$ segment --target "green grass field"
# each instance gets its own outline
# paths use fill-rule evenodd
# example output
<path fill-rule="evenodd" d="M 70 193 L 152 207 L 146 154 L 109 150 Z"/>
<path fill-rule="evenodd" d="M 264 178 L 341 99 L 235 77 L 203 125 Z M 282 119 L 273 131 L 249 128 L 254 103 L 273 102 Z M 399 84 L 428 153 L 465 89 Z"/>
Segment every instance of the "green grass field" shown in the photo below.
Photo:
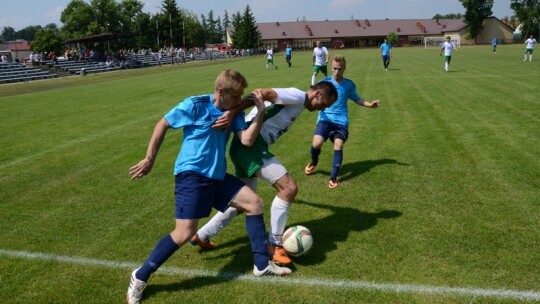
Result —
<path fill-rule="evenodd" d="M 271 149 L 299 183 L 299 194 L 289 214 L 289 225 L 300 224 L 311 229 L 315 242 L 311 253 L 296 259 L 291 277 L 255 279 L 252 275 L 252 258 L 242 216 L 213 240 L 219 245 L 216 250 L 202 253 L 190 245 L 181 248 L 149 281 L 143 303 L 505 303 L 540 302 L 540 99 L 538 92 L 540 61 L 524 62 L 522 47 L 501 45 L 495 55 L 489 46 L 461 48 L 453 57 L 449 73 L 445 73 L 438 49 L 394 48 L 390 71 L 384 71 L 377 49 L 339 51 L 349 60 L 345 76 L 354 80 L 366 100 L 381 99 L 381 108 L 373 109 L 350 105 L 350 138 L 345 147 L 339 188 L 327 189 L 332 153 L 328 142 L 323 148 L 321 160 L 314 175 L 307 177 L 304 172 L 317 113 L 304 112 L 293 128 Z M 216 74 L 226 68 L 241 70 L 250 83 L 249 90 L 259 87 L 293 87 L 308 89 L 311 75 L 311 52 L 294 55 L 292 68 L 286 68 L 282 52 L 275 57 L 280 69 L 266 71 L 263 56 L 66 78 L 0 86 L 0 303 L 123 303 L 131 270 L 143 262 L 159 238 L 173 229 L 173 164 L 179 148 L 180 132 L 169 132 L 151 174 L 143 179 L 131 181 L 127 170 L 144 156 L 155 122 L 186 96 L 211 92 Z M 273 188 L 261 184 L 259 193 L 268 207 L 274 195 Z"/>

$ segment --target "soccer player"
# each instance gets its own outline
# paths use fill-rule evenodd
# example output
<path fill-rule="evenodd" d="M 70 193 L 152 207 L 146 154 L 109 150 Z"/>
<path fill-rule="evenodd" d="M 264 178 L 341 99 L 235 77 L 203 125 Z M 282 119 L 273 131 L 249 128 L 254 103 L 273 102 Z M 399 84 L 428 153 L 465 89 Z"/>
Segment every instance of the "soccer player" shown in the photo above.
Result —
<path fill-rule="evenodd" d="M 291 44 L 287 44 L 287 46 L 285 50 L 285 58 L 289 68 L 290 68 L 292 63 L 291 64 L 292 54 L 292 49 L 290 45 Z"/>
<path fill-rule="evenodd" d="M 276 264 L 285 265 L 291 263 L 291 259 L 282 247 L 281 238 L 285 229 L 289 209 L 296 196 L 298 188 L 296 182 L 287 170 L 269 150 L 269 146 L 276 142 L 291 126 L 304 109 L 311 111 L 324 109 L 332 105 L 338 97 L 338 93 L 333 84 L 327 81 L 323 81 L 316 84 L 306 92 L 293 88 L 260 89 L 267 106 L 264 122 L 254 145 L 250 147 L 243 145 L 237 136 L 232 139 L 230 150 L 230 157 L 236 168 L 236 176 L 240 177 L 253 191 L 257 190 L 258 179 L 263 180 L 275 188 L 277 192 L 272 202 L 271 209 L 271 230 L 269 234 L 269 253 Z M 230 223 L 239 212 L 236 208 L 229 207 L 225 212 L 218 212 L 206 225 L 202 227 L 192 239 L 191 243 L 199 246 L 203 249 L 212 249 L 216 245 L 209 240 Z M 248 124 L 258 115 L 259 109 L 255 108 L 244 118 Z"/>
<path fill-rule="evenodd" d="M 387 42 L 387 38 L 384 38 L 384 42 L 382 43 L 380 48 L 381 50 L 381 56 L 385 70 L 388 71 L 388 67 L 390 63 L 391 55 L 391 50 L 392 46 L 391 44 Z"/>
<path fill-rule="evenodd" d="M 529 35 L 531 36 L 525 41 L 526 50 L 525 48 L 524 60 L 522 61 L 526 61 L 527 59 L 527 54 L 529 54 L 529 61 L 532 61 L 532 57 L 534 46 L 537 42 L 533 35 Z"/>
<path fill-rule="evenodd" d="M 143 291 L 150 276 L 177 250 L 196 234 L 199 218 L 208 217 L 212 208 L 223 212 L 230 206 L 246 212 L 246 228 L 251 244 L 255 263 L 253 270 L 255 277 L 269 274 L 286 275 L 292 271 L 288 268 L 280 267 L 270 261 L 267 254 L 265 225 L 263 218 L 263 203 L 259 196 L 237 178 L 226 173 L 226 144 L 230 133 L 234 132 L 241 140 L 243 144 L 252 145 L 260 129 L 264 116 L 264 101 L 260 91 L 255 91 L 251 98 L 260 112 L 248 128 L 242 115 L 236 115 L 231 124 L 226 130 L 213 128 L 212 124 L 226 111 L 239 105 L 244 90 L 248 85 L 244 77 L 238 71 L 226 70 L 219 74 L 215 82 L 215 90 L 213 94 L 188 97 L 167 113 L 156 125 L 148 146 L 145 158 L 130 168 L 129 173 L 132 179 L 142 178 L 149 173 L 152 168 L 158 152 L 168 130 L 183 128 L 183 141 L 174 167 L 175 181 L 175 229 L 161 238 L 142 266 L 133 271 L 126 297 L 128 304 L 140 303 Z"/>
<path fill-rule="evenodd" d="M 449 69 L 450 60 L 451 62 L 452 53 L 453 49 L 457 49 L 456 48 L 455 44 L 451 41 L 451 37 L 447 36 L 445 41 L 442 46 L 440 52 L 440 56 L 442 55 L 444 50 L 445 60 L 445 67 L 444 69 L 447 73 Z"/>
<path fill-rule="evenodd" d="M 337 55 L 333 57 L 331 66 L 332 70 L 332 76 L 326 77 L 323 81 L 329 81 L 333 83 L 338 92 L 338 99 L 332 106 L 319 112 L 318 117 L 317 126 L 313 138 L 310 152 L 311 156 L 311 160 L 305 168 L 305 174 L 310 175 L 313 173 L 317 165 L 323 144 L 329 139 L 333 144 L 334 151 L 333 160 L 328 186 L 332 189 L 338 187 L 338 182 L 337 177 L 343 161 L 343 151 L 344 145 L 348 138 L 348 127 L 349 123 L 348 114 L 348 101 L 349 99 L 359 105 L 372 108 L 378 107 L 380 103 L 378 99 L 371 102 L 366 101 L 358 94 L 355 83 L 351 80 L 343 77 L 346 67 L 346 61 L 343 56 Z"/>
<path fill-rule="evenodd" d="M 496 36 L 492 41 L 493 52 L 494 54 L 496 53 L 496 49 L 498 44 L 498 40 Z"/>
<path fill-rule="evenodd" d="M 266 52 L 266 60 L 267 58 L 266 67 L 267 71 L 269 68 L 269 64 L 272 64 L 277 70 L 277 65 L 274 65 L 273 58 L 273 50 L 272 48 L 268 48 Z"/>
<path fill-rule="evenodd" d="M 320 71 L 321 72 L 327 77 L 327 66 L 329 59 L 329 53 L 325 46 L 321 46 L 321 41 L 316 41 L 316 46 L 313 51 L 313 59 L 312 57 L 313 65 L 313 72 L 311 81 L 311 85 L 314 85 L 316 81 L 316 77 Z"/>

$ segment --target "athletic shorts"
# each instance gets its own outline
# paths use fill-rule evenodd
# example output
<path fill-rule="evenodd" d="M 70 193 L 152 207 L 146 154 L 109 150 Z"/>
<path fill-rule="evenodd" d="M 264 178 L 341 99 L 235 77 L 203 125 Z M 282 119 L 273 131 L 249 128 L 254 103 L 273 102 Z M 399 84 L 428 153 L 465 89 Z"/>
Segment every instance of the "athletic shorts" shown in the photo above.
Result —
<path fill-rule="evenodd" d="M 452 56 L 445 56 L 445 61 L 449 63 L 450 63 Z"/>
<path fill-rule="evenodd" d="M 337 136 L 345 142 L 347 141 L 349 135 L 347 126 L 326 121 L 320 121 L 317 125 L 317 127 L 315 131 L 315 135 L 323 136 L 325 142 L 328 139 L 330 139 L 332 143 Z"/>
<path fill-rule="evenodd" d="M 224 180 L 211 179 L 196 172 L 192 171 L 183 171 L 175 176 L 175 219 L 199 219 L 209 216 L 213 207 L 222 212 L 226 210 L 230 203 L 236 196 L 240 190 L 245 184 L 239 179 L 227 173 Z"/>
<path fill-rule="evenodd" d="M 285 57 L 287 63 L 288 62 L 290 61 L 292 56 L 290 55 L 286 55 L 286 59 Z"/>
<path fill-rule="evenodd" d="M 533 49 L 527 48 L 525 52 L 527 54 L 528 53 L 532 55 L 533 53 Z"/>
<path fill-rule="evenodd" d="M 267 58 L 267 63 L 269 63 L 273 64 L 273 58 Z"/>
<path fill-rule="evenodd" d="M 285 176 L 288 172 L 286 168 L 274 157 L 266 159 L 262 159 L 263 165 L 255 172 L 255 176 L 248 178 L 241 178 L 242 181 L 255 192 L 257 192 L 257 183 L 258 179 L 260 179 L 271 185 L 277 182 L 281 177 Z"/>
<path fill-rule="evenodd" d="M 313 68 L 314 73 L 318 73 L 321 72 L 326 75 L 327 75 L 327 68 L 326 64 L 325 66 L 314 65 Z"/>
<path fill-rule="evenodd" d="M 390 59 L 390 55 L 383 55 L 382 58 L 383 61 L 389 61 Z"/>

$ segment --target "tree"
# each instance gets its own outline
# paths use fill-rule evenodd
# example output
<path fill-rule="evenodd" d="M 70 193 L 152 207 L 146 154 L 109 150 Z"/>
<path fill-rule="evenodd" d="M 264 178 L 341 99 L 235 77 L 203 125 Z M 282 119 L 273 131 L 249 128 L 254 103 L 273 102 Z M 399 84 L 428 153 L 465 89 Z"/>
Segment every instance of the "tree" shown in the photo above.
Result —
<path fill-rule="evenodd" d="M 431 18 L 433 19 L 462 19 L 463 15 L 462 17 L 461 13 L 451 13 L 449 14 L 442 15 L 440 14 L 436 14 L 436 15 Z"/>
<path fill-rule="evenodd" d="M 261 39 L 261 34 L 256 25 L 255 26 L 256 21 L 248 4 L 246 7 L 243 14 L 238 13 L 235 15 L 233 15 L 233 21 L 232 23 L 234 27 L 233 43 L 236 48 L 259 48 Z"/>
<path fill-rule="evenodd" d="M 538 36 L 539 32 L 540 20 L 540 0 L 511 0 L 510 8 L 514 10 L 516 16 L 522 24 L 522 38 L 527 39 L 530 34 Z"/>
<path fill-rule="evenodd" d="M 386 38 L 387 38 L 387 42 L 391 44 L 393 46 L 397 46 L 399 43 L 399 39 L 397 34 L 393 32 L 389 32 Z"/>
<path fill-rule="evenodd" d="M 462 4 L 466 11 L 464 20 L 468 23 L 469 29 L 469 33 L 471 36 L 471 38 L 475 40 L 483 29 L 484 25 L 484 20 L 488 17 L 492 15 L 492 9 L 494 0 L 459 0 Z"/>
<path fill-rule="evenodd" d="M 38 53 L 54 51 L 57 54 L 63 54 L 62 49 L 62 41 L 59 30 L 55 30 L 48 28 L 50 29 L 44 29 L 36 33 L 35 39 L 32 42 L 32 50 Z"/>
<path fill-rule="evenodd" d="M 15 29 L 12 27 L 8 26 L 4 26 L 2 32 L 1 36 L 3 41 L 9 41 L 14 40 L 16 39 L 15 34 Z"/>

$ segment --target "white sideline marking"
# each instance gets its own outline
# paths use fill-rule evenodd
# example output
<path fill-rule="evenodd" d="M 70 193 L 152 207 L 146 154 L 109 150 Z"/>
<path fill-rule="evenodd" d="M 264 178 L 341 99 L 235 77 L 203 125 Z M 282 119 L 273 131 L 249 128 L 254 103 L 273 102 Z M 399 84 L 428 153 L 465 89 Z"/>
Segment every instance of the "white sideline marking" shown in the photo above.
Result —
<path fill-rule="evenodd" d="M 99 137 L 122 129 L 129 126 L 137 124 L 143 121 L 163 115 L 164 114 L 157 114 L 146 118 L 123 125 L 106 130 L 100 133 L 96 133 L 89 136 L 85 137 L 65 143 L 61 145 L 56 146 L 53 148 L 34 154 L 19 158 L 12 161 L 4 164 L 0 164 L 0 169 L 2 169 L 30 160 L 61 149 L 72 146 L 76 144 L 89 141 L 95 139 Z"/>
<path fill-rule="evenodd" d="M 183 269 L 174 267 L 162 267 L 158 272 L 163 274 L 187 276 L 192 277 L 201 276 L 253 282 L 260 281 L 278 284 L 295 285 L 304 285 L 331 288 L 354 289 L 375 290 L 390 293 L 407 293 L 423 295 L 449 295 L 514 299 L 532 301 L 536 301 L 540 300 L 540 292 L 536 291 L 522 291 L 499 289 L 488 289 L 464 287 L 452 287 L 390 283 L 381 283 L 358 281 L 296 278 L 292 277 L 265 277 L 259 278 L 249 275 L 238 273 Z M 79 265 L 100 266 L 108 268 L 125 268 L 131 270 L 139 266 L 139 264 L 127 262 L 120 262 L 79 257 L 64 256 L 51 254 L 20 251 L 6 250 L 0 249 L 0 255 L 35 260 L 41 260 L 75 264 Z"/>

